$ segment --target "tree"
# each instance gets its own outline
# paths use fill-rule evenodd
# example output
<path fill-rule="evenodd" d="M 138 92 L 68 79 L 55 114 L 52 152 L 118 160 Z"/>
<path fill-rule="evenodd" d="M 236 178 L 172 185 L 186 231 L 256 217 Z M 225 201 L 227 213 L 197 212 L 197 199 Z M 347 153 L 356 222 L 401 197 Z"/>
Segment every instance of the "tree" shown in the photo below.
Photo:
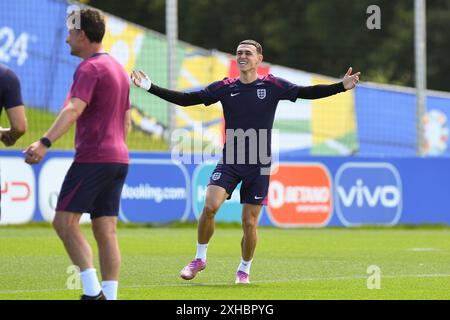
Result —
<path fill-rule="evenodd" d="M 342 0 L 338 1 L 322 0 L 309 1 L 291 0 L 264 1 L 252 0 L 181 0 L 179 4 L 179 36 L 181 40 L 201 47 L 233 53 L 238 42 L 245 39 L 254 39 L 263 43 L 265 60 L 277 64 L 312 72 L 338 77 L 351 65 L 356 70 L 362 71 L 362 80 L 414 86 L 414 8 L 412 0 Z M 427 43 L 428 67 L 428 88 L 450 91 L 450 63 L 445 54 L 450 51 L 450 38 L 446 32 L 450 14 L 450 0 L 434 0 L 427 2 L 427 17 L 428 39 Z M 165 32 L 165 0 L 129 0 L 125 2 L 104 0 L 85 0 L 91 5 L 133 22 L 163 33 Z M 381 30 L 370 30 L 365 26 L 369 15 L 365 12 L 369 5 L 378 5 L 381 10 Z"/>

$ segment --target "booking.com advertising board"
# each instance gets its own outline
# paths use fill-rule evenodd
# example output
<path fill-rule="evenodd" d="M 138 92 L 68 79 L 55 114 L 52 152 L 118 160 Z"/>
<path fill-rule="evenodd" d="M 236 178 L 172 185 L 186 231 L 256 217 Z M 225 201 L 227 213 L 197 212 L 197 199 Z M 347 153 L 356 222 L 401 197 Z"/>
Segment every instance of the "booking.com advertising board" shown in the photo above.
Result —
<path fill-rule="evenodd" d="M 383 225 L 388 226 L 403 224 L 450 224 L 450 163 L 444 158 L 397 158 L 383 159 L 327 157 L 282 157 L 283 161 L 273 167 L 267 205 L 263 210 L 260 219 L 260 225 L 271 225 L 284 228 L 307 227 Z M 119 219 L 124 222 L 164 224 L 179 221 L 196 221 L 201 213 L 208 183 L 214 164 L 188 164 L 174 163 L 168 153 L 132 153 L 129 173 L 123 189 Z M 24 162 L 20 151 L 0 151 L 2 214 L 0 224 L 21 224 L 33 221 L 52 221 L 60 186 L 72 161 L 73 153 L 67 152 L 50 151 L 42 163 L 36 166 L 30 166 Z M 241 222 L 241 208 L 238 186 L 230 200 L 226 201 L 216 216 L 216 221 L 227 222 Z M 89 215 L 83 215 L 82 222 L 89 222 Z"/>

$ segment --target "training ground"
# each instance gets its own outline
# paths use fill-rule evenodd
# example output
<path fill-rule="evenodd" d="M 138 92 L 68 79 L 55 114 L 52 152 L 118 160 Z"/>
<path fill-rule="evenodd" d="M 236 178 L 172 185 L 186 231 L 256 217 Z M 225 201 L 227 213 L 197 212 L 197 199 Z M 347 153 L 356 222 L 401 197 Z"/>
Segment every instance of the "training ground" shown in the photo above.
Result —
<path fill-rule="evenodd" d="M 347 229 L 341 228 L 313 229 L 280 229 L 265 227 L 259 229 L 259 241 L 252 268 L 250 285 L 234 285 L 235 272 L 240 260 L 240 243 L 242 232 L 239 226 L 219 225 L 208 249 L 208 267 L 192 281 L 187 282 L 179 278 L 179 271 L 195 256 L 196 230 L 194 225 L 178 225 L 169 227 L 120 226 L 118 233 L 123 260 L 118 299 L 179 300 L 272 299 L 276 300 L 347 299 L 450 299 L 450 227 L 413 227 Z M 78 299 L 82 292 L 78 289 L 67 289 L 75 284 L 73 273 L 67 273 L 71 264 L 62 244 L 50 226 L 46 224 L 0 227 L 0 299 Z M 88 225 L 82 228 L 93 247 L 97 258 L 95 243 Z M 378 279 L 376 270 L 380 271 Z"/>

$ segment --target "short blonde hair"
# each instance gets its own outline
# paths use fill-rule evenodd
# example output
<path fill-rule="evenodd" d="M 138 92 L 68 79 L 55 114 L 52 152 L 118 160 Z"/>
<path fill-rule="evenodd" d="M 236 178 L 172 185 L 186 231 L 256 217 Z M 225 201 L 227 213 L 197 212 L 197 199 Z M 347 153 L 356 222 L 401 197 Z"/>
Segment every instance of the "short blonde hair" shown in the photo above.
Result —
<path fill-rule="evenodd" d="M 257 41 L 253 40 L 244 40 L 239 43 L 239 45 L 247 44 L 248 45 L 252 45 L 256 47 L 257 51 L 257 53 L 262 54 L 262 51 L 263 53 L 262 47 Z"/>

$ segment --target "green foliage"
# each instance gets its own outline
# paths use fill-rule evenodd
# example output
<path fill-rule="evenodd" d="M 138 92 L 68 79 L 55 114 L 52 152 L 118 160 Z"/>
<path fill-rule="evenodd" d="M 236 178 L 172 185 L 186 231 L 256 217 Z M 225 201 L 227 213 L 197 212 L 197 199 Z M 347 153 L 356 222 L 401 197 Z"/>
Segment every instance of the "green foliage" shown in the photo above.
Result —
<path fill-rule="evenodd" d="M 179 36 L 181 40 L 206 48 L 213 48 L 230 53 L 234 53 L 236 45 L 241 40 L 251 38 L 263 43 L 265 60 L 273 63 L 316 73 L 337 77 L 341 77 L 350 65 L 362 73 L 362 80 L 414 86 L 414 9 L 412 0 L 343 0 L 339 1 L 321 0 L 309 1 L 276 0 L 269 1 L 247 0 L 179 0 Z M 450 39 L 446 30 L 450 16 L 450 0 L 427 1 L 427 25 L 428 87 L 432 89 L 450 91 L 450 62 L 446 55 L 450 50 Z M 165 0 L 130 0 L 126 2 L 103 0 L 89 0 L 89 4 L 154 30 L 164 33 L 165 27 Z M 366 12 L 368 5 L 378 5 L 381 10 L 381 30 L 368 30 L 365 24 L 369 16 Z"/>

